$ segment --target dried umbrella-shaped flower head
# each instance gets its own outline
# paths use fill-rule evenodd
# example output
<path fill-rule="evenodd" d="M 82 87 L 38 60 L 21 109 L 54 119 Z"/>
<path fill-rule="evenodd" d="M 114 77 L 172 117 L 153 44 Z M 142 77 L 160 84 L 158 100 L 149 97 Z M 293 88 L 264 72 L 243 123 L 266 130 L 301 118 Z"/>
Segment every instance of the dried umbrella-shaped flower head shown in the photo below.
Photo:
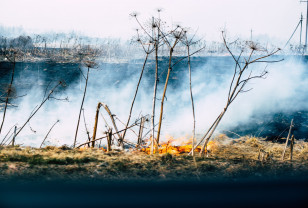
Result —
<path fill-rule="evenodd" d="M 128 16 L 135 18 L 139 15 L 138 14 L 137 12 L 133 12 Z"/>
<path fill-rule="evenodd" d="M 260 48 L 258 44 L 252 41 L 248 41 L 248 43 L 247 44 L 250 49 L 256 51 L 260 50 Z"/>
<path fill-rule="evenodd" d="M 84 62 L 83 60 L 84 65 L 89 68 L 95 68 L 97 65 L 97 63 L 93 61 L 89 60 L 85 60 Z"/>
<path fill-rule="evenodd" d="M 60 80 L 59 83 L 62 87 L 66 87 L 66 82 L 64 80 Z"/>
<path fill-rule="evenodd" d="M 176 39 L 180 39 L 182 37 L 183 33 L 180 31 L 175 31 L 174 30 L 173 35 Z"/>
<path fill-rule="evenodd" d="M 162 12 L 163 10 L 163 8 L 158 8 L 156 9 L 158 13 Z"/>
<path fill-rule="evenodd" d="M 156 21 L 153 21 L 152 24 L 152 28 L 156 28 L 158 26 Z"/>

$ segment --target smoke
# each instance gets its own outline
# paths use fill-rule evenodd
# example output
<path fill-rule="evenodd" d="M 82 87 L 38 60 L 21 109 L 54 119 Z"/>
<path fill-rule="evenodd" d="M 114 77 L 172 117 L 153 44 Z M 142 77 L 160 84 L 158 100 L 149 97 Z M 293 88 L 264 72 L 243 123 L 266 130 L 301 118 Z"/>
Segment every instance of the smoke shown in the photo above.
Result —
<path fill-rule="evenodd" d="M 297 57 L 286 57 L 286 60 L 279 63 L 275 63 L 267 65 L 263 64 L 257 64 L 251 67 L 251 71 L 259 71 L 265 68 L 270 72 L 266 79 L 259 79 L 253 80 L 245 89 L 254 88 L 250 91 L 239 95 L 229 108 L 219 127 L 218 132 L 222 133 L 226 130 L 246 124 L 256 122 L 251 118 L 257 116 L 262 119 L 263 115 L 279 113 L 279 112 L 290 113 L 301 111 L 307 111 L 307 101 L 308 97 L 307 90 L 308 83 L 307 76 L 307 70 L 302 59 Z M 209 127 L 223 109 L 227 100 L 227 95 L 232 76 L 233 67 L 225 67 L 226 73 L 215 79 L 214 75 L 218 69 L 211 63 L 203 66 L 198 72 L 194 74 L 195 83 L 197 90 L 195 89 L 197 130 L 198 134 L 204 134 L 206 129 Z M 180 127 L 174 127 L 174 130 L 179 129 L 183 132 L 189 132 L 192 128 L 192 120 L 191 111 L 188 107 L 183 107 L 180 111 L 184 112 L 184 116 L 179 114 L 175 121 L 181 121 Z M 210 79 L 207 83 L 204 79 L 201 73 L 207 69 L 210 69 Z M 188 98 L 187 91 L 185 97 Z"/>
<path fill-rule="evenodd" d="M 267 65 L 259 63 L 252 66 L 252 71 L 260 71 L 266 67 L 269 73 L 266 79 L 253 80 L 246 89 L 253 88 L 250 92 L 241 94 L 230 106 L 218 129 L 217 133 L 245 124 L 255 122 L 250 119 L 256 115 L 261 116 L 267 114 L 273 114 L 277 112 L 288 112 L 307 111 L 307 104 L 308 97 L 307 88 L 308 84 L 307 73 L 304 60 L 297 57 L 286 57 L 285 61 Z M 80 75 L 77 66 L 71 66 L 60 70 L 74 70 L 61 78 L 68 80 L 66 88 L 60 87 L 52 96 L 58 98 L 69 97 L 69 102 L 52 99 L 48 100 L 19 135 L 16 139 L 16 144 L 29 145 L 38 147 L 53 124 L 59 119 L 60 123 L 55 126 L 44 143 L 54 145 L 73 144 L 77 121 L 84 88 L 85 80 L 82 78 L 80 83 Z M 84 111 L 87 127 L 92 137 L 97 102 L 102 102 L 108 105 L 111 111 L 116 116 L 117 128 L 121 129 L 125 126 L 119 120 L 126 124 L 128 117 L 129 111 L 142 66 L 142 60 L 137 63 L 131 62 L 120 64 L 102 64 L 96 69 L 90 69 L 89 81 L 84 106 Z M 223 109 L 226 102 L 229 86 L 234 68 L 232 60 L 228 57 L 193 58 L 192 65 L 192 85 L 195 104 L 197 137 L 202 136 Z M 170 135 L 175 137 L 192 136 L 193 121 L 189 89 L 188 70 L 184 61 L 181 66 L 173 70 L 167 92 L 167 97 L 164 107 L 164 112 L 162 128 L 162 136 Z M 49 67 L 40 70 L 40 72 L 29 71 L 29 66 L 21 65 L 23 74 L 17 75 L 14 84 L 20 93 L 25 91 L 27 95 L 16 100 L 18 108 L 9 108 L 1 137 L 5 135 L 14 124 L 20 127 L 28 118 L 35 107 L 40 104 L 43 97 L 47 81 L 51 79 L 51 71 L 56 69 Z M 154 73 L 153 63 L 151 61 L 147 66 L 141 83 L 133 110 L 131 122 L 145 115 L 151 116 L 152 108 Z M 156 102 L 156 113 L 155 122 L 158 122 L 162 92 L 165 79 L 165 73 L 162 74 L 158 88 L 158 94 Z M 85 143 L 87 138 L 83 116 L 82 116 L 79 128 L 77 144 Z M 100 114 L 98 127 L 97 138 L 103 136 L 107 126 Z M 133 131 L 128 131 L 127 138 L 135 143 L 138 131 L 137 127 Z M 102 107 L 101 112 L 109 125 L 113 127 L 108 115 Z M 24 88 L 25 79 L 32 80 L 31 88 Z M 149 121 L 144 132 L 148 131 L 150 127 Z M 56 77 L 50 86 L 56 85 Z M 165 71 L 163 63 L 159 70 Z M 40 77 L 36 77 L 34 73 L 39 73 Z"/>

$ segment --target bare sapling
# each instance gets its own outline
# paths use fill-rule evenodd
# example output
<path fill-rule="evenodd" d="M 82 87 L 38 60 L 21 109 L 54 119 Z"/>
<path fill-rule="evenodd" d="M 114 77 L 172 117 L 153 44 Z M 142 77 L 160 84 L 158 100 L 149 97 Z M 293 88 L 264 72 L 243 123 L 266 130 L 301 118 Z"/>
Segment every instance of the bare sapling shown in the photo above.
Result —
<path fill-rule="evenodd" d="M 241 58 L 243 50 L 237 58 L 235 56 L 228 46 L 224 32 L 222 32 L 222 36 L 224 44 L 227 50 L 233 59 L 235 63 L 235 67 L 232 79 L 230 85 L 226 104 L 222 111 L 217 117 L 210 127 L 201 139 L 199 143 L 193 148 L 195 148 L 204 142 L 200 152 L 201 157 L 204 153 L 208 143 L 229 107 L 231 104 L 237 97 L 240 93 L 244 93 L 253 89 L 251 88 L 247 90 L 245 88 L 251 80 L 260 79 L 265 79 L 268 72 L 265 70 L 256 75 L 252 75 L 252 71 L 249 72 L 247 76 L 245 72 L 248 71 L 249 67 L 251 64 L 260 62 L 271 63 L 271 61 L 262 60 L 274 55 L 280 50 L 279 48 L 269 52 L 266 51 L 265 55 L 258 56 L 253 58 L 255 52 L 260 49 L 252 42 L 250 42 L 249 49 L 250 51 L 247 58 Z"/>

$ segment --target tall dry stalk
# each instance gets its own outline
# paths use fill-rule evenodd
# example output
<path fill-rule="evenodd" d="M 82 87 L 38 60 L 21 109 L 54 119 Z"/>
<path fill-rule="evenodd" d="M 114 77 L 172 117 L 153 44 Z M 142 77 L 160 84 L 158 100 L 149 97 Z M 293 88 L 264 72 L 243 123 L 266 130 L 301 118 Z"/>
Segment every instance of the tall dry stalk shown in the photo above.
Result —
<path fill-rule="evenodd" d="M 151 123 L 152 135 L 151 150 L 151 154 L 155 153 L 154 152 L 154 142 L 156 141 L 155 138 L 155 116 L 156 98 L 157 93 L 158 75 L 158 50 L 160 42 L 160 34 L 158 28 L 157 31 L 157 35 L 156 37 L 155 30 L 153 29 L 161 27 L 160 26 L 160 16 L 157 21 L 157 27 L 154 21 L 152 23 L 153 36 L 157 38 L 154 39 L 155 57 L 155 75 L 154 88 L 152 106 L 152 116 Z M 160 12 L 160 10 L 158 10 L 158 15 Z"/>
<path fill-rule="evenodd" d="M 190 95 L 192 108 L 193 124 L 193 128 L 192 145 L 192 154 L 193 158 L 195 156 L 194 152 L 194 148 L 195 132 L 195 127 L 196 123 L 195 114 L 194 102 L 192 88 L 191 73 L 191 69 L 190 52 L 190 48 L 191 42 L 193 38 L 189 41 L 188 40 L 186 32 L 185 35 L 185 45 L 186 45 L 188 61 L 187 60 L 189 72 L 189 83 Z"/>
<path fill-rule="evenodd" d="M 171 71 L 172 71 L 172 65 L 173 53 L 176 46 L 179 42 L 182 37 L 183 33 L 183 29 L 180 28 L 180 31 L 175 30 L 174 33 L 174 37 L 175 39 L 171 47 L 170 43 L 166 38 L 165 40 L 169 47 L 169 57 L 168 70 L 166 79 L 165 83 L 162 97 L 161 102 L 160 114 L 159 119 L 158 129 L 156 143 L 157 141 L 157 145 L 159 145 L 160 136 L 162 123 L 163 112 L 164 106 L 164 102 L 166 95 L 167 88 Z M 177 28 L 179 28 L 178 26 Z"/>
<path fill-rule="evenodd" d="M 80 108 L 79 115 L 78 117 L 76 130 L 75 135 L 73 147 L 75 148 L 77 139 L 78 132 L 80 120 L 81 115 L 83 107 L 84 102 L 87 89 L 88 80 L 89 76 L 90 67 L 88 65 L 87 70 L 86 81 L 84 91 L 82 100 Z"/>
<path fill-rule="evenodd" d="M 133 99 L 131 105 L 129 113 L 128 119 L 126 123 L 124 133 L 123 131 L 122 139 L 123 141 L 120 142 L 123 142 L 125 137 L 127 130 L 127 128 L 129 124 L 131 117 L 134 105 L 137 95 L 141 81 L 143 76 L 144 70 L 146 66 L 146 64 L 148 60 L 149 54 L 154 50 L 150 50 L 150 45 L 149 45 L 147 50 L 145 50 L 143 51 L 147 54 L 146 55 L 143 65 L 138 82 L 136 88 Z M 140 41 L 139 41 L 143 46 L 143 44 L 139 38 Z"/>

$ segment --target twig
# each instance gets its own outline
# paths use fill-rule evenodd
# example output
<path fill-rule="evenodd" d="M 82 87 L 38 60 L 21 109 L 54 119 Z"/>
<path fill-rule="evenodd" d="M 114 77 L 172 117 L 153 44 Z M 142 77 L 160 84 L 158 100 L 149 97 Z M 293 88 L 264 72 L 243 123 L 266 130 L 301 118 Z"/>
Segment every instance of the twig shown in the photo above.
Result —
<path fill-rule="evenodd" d="M 51 131 L 54 127 L 60 120 L 57 120 L 52 126 L 46 135 L 39 148 L 41 148 L 47 138 Z"/>
<path fill-rule="evenodd" d="M 107 138 L 107 136 L 103 136 L 105 137 L 101 137 L 96 139 L 89 142 L 88 142 L 81 144 L 75 148 L 80 148 L 80 147 L 90 143 L 94 141 L 94 142 L 102 139 Z M 111 135 L 114 135 L 118 134 L 124 131 L 126 129 L 122 129 L 122 130 L 116 132 Z M 139 124 L 136 123 L 132 125 L 127 128 L 131 128 Z"/>
<path fill-rule="evenodd" d="M 50 92 L 48 95 L 41 103 L 36 109 L 33 113 L 30 114 L 30 116 L 18 131 L 16 134 L 16 136 L 19 134 L 26 125 L 38 111 L 44 104 L 49 98 L 54 91 L 58 86 L 62 84 L 61 80 Z"/>
<path fill-rule="evenodd" d="M 88 80 L 89 76 L 89 73 L 90 67 L 88 67 L 86 81 L 84 91 L 82 100 L 79 113 L 77 124 L 75 135 L 73 147 L 75 147 L 78 133 L 79 126 L 81 114 L 81 110 L 82 112 L 84 102 L 87 89 Z"/>
<path fill-rule="evenodd" d="M 131 117 L 133 108 L 135 101 L 138 91 L 141 80 L 142 79 L 144 70 L 148 59 L 149 53 L 146 53 L 146 55 L 142 69 L 140 75 L 137 86 L 135 92 L 133 100 L 131 106 L 128 119 L 126 124 L 125 126 L 125 130 L 129 124 Z M 122 137 L 123 141 L 125 139 L 126 131 L 126 129 L 123 133 Z M 148 49 L 149 51 L 149 46 Z"/>
<path fill-rule="evenodd" d="M 292 118 L 291 122 L 288 135 L 286 141 L 285 147 L 283 152 L 282 157 L 281 159 L 284 160 L 286 150 L 288 143 L 291 133 L 292 128 L 294 125 L 293 124 L 293 120 Z"/>

